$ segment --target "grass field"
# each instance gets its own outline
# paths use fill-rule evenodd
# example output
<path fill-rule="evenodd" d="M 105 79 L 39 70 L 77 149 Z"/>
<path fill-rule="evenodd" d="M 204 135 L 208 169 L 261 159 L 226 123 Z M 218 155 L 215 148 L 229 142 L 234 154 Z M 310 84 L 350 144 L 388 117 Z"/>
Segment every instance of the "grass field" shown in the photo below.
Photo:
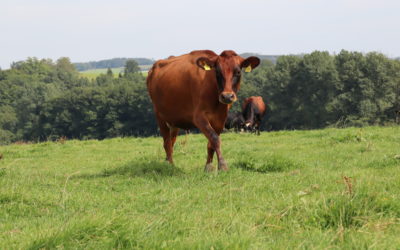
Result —
<path fill-rule="evenodd" d="M 108 69 L 90 69 L 92 70 L 81 71 L 79 72 L 81 76 L 82 76 L 86 77 L 90 79 L 94 79 L 101 74 L 106 74 Z M 118 77 L 120 72 L 124 72 L 124 68 L 122 67 L 120 68 L 111 68 L 111 69 L 113 73 L 114 77 Z M 139 67 L 143 70 L 142 73 L 146 76 L 147 76 L 147 72 L 151 66 L 152 65 L 142 65 Z"/>
<path fill-rule="evenodd" d="M 82 141 L 72 140 L 34 144 L 17 144 L 0 147 L 0 152 L 3 156 L 0 162 L 0 249 L 107 249 L 111 248 L 178 249 L 355 249 L 400 249 L 400 127 L 369 127 L 365 128 L 332 129 L 301 131 L 264 132 L 260 135 L 226 133 L 221 136 L 224 156 L 230 167 L 230 171 L 216 174 L 207 174 L 203 172 L 206 155 L 206 139 L 201 135 L 179 136 L 175 149 L 175 166 L 165 164 L 161 138 L 117 138 L 100 141 L 94 140 Z"/>

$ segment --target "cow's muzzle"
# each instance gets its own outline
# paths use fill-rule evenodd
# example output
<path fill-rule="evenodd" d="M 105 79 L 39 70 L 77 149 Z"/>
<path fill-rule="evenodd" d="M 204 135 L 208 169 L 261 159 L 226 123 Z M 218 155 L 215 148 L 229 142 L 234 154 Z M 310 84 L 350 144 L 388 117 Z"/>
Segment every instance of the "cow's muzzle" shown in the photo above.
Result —
<path fill-rule="evenodd" d="M 220 96 L 219 97 L 219 101 L 222 103 L 227 104 L 231 104 L 237 100 L 236 94 L 232 92 L 222 92 Z"/>

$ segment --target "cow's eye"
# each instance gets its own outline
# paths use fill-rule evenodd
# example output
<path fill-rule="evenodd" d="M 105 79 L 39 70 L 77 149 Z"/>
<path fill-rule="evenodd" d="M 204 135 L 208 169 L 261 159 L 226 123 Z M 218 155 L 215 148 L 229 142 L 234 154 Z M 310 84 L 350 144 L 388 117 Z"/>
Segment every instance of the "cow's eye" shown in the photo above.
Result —
<path fill-rule="evenodd" d="M 237 70 L 235 74 L 236 76 L 240 76 L 241 75 L 241 71 L 239 70 Z"/>

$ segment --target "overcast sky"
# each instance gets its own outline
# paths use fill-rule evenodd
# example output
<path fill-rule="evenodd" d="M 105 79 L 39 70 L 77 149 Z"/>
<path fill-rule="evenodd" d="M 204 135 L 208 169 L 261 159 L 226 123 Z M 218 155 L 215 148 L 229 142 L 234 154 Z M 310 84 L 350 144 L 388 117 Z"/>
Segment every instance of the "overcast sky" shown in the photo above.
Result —
<path fill-rule="evenodd" d="M 0 0 L 0 67 L 4 69 L 9 68 L 10 63 L 32 57 L 56 59 L 65 56 L 70 58 L 72 62 L 82 62 L 119 57 L 145 57 L 157 59 L 173 55 L 180 55 L 196 49 L 211 49 L 218 53 L 226 49 L 232 49 L 239 53 L 252 52 L 270 55 L 308 53 L 315 50 L 324 50 L 334 53 L 343 49 L 363 52 L 378 51 L 390 57 L 400 57 L 400 0 L 204 0 L 139 0 Z"/>

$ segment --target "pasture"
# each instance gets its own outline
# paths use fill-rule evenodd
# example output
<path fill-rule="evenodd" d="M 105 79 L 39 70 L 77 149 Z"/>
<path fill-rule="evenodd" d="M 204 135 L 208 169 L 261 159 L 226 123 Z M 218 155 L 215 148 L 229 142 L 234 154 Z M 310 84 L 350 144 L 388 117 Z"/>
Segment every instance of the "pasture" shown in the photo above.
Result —
<path fill-rule="evenodd" d="M 79 74 L 84 77 L 86 77 L 90 79 L 94 79 L 101 74 L 106 74 L 108 69 L 89 69 L 91 70 L 80 71 Z M 114 77 L 118 77 L 119 73 L 122 72 L 123 72 L 124 68 L 111 68 Z"/>
<path fill-rule="evenodd" d="M 80 75 L 87 78 L 91 79 L 95 79 L 97 77 L 101 74 L 106 74 L 108 69 L 107 68 L 103 68 L 101 69 L 94 69 L 82 71 L 79 72 Z M 118 68 L 111 68 L 114 77 L 118 77 L 120 72 L 122 73 L 124 72 L 124 68 L 122 67 Z M 151 67 L 153 65 L 139 65 L 142 71 L 142 74 L 144 74 L 144 76 L 147 76 L 147 72 Z"/>
<path fill-rule="evenodd" d="M 264 132 L 260 135 L 227 133 L 222 135 L 222 150 L 230 168 L 228 172 L 209 174 L 203 172 L 206 155 L 206 139 L 202 134 L 179 135 L 175 148 L 174 167 L 165 163 L 161 137 L 139 138 L 117 138 L 100 141 L 63 140 L 34 144 L 16 144 L 0 147 L 0 249 L 48 249 L 52 248 L 95 249 L 115 248 L 174 249 L 344 249 L 396 249 L 400 248 L 400 148 L 400 127 L 369 127 L 365 128 L 330 129 L 305 131 Z"/>

